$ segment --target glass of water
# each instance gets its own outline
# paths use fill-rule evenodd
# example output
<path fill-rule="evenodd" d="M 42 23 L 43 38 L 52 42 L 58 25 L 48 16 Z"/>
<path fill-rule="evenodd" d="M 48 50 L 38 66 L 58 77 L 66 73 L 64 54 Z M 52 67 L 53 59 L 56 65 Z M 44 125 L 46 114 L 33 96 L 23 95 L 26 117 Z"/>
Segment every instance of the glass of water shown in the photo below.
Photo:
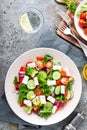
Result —
<path fill-rule="evenodd" d="M 41 30 L 42 25 L 43 27 L 44 19 L 42 14 L 38 9 L 31 7 L 33 8 L 29 7 L 28 9 L 22 11 L 19 15 L 18 21 L 20 26 L 25 32 L 30 33 L 34 33 L 38 31 L 40 28 Z"/>

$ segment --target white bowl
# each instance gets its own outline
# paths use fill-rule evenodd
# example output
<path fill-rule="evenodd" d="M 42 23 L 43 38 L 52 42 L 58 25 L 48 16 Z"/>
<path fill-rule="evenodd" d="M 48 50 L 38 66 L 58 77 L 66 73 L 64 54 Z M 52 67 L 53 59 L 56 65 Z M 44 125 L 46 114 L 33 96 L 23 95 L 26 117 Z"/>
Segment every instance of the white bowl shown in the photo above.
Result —
<path fill-rule="evenodd" d="M 22 119 L 27 122 L 32 124 L 39 125 L 50 125 L 61 121 L 70 115 L 76 107 L 80 99 L 82 90 L 82 84 L 80 74 L 75 64 L 74 63 L 68 56 L 61 52 L 57 50 L 49 48 L 37 48 L 28 51 L 24 53 L 15 60 L 10 67 L 7 73 L 5 81 L 5 92 L 8 103 L 15 114 Z M 46 55 L 44 54 L 48 54 L 52 56 L 56 61 L 60 61 L 63 67 L 68 67 L 72 76 L 74 77 L 74 82 L 73 87 L 74 95 L 73 99 L 69 101 L 65 107 L 56 113 L 51 116 L 46 120 L 40 117 L 35 114 L 28 115 L 26 112 L 24 112 L 23 108 L 20 107 L 17 102 L 17 95 L 18 94 L 14 93 L 14 87 L 13 83 L 14 75 L 15 77 L 18 73 L 19 68 L 23 65 L 28 61 L 34 58 L 39 55 Z"/>
<path fill-rule="evenodd" d="M 87 35 L 85 35 L 82 28 L 78 25 L 79 17 L 77 15 L 78 13 L 81 9 L 82 5 L 86 2 L 87 2 L 87 0 L 83 0 L 79 5 L 76 10 L 75 13 L 74 17 L 74 21 L 75 27 L 80 36 L 85 40 L 87 40 Z"/>

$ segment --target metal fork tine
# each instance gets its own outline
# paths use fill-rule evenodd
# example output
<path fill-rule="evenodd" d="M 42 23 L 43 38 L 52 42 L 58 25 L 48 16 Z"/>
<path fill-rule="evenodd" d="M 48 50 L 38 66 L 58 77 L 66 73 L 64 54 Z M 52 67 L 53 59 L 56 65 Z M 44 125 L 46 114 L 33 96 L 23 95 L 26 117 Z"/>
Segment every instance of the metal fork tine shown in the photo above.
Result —
<path fill-rule="evenodd" d="M 60 29 L 63 31 L 64 31 L 66 27 L 64 26 L 63 25 Z"/>
<path fill-rule="evenodd" d="M 58 29 L 62 32 L 64 33 L 64 29 L 65 30 L 67 26 L 66 26 L 64 22 L 63 24 L 58 26 Z"/>
<path fill-rule="evenodd" d="M 64 31 L 64 29 L 60 27 L 61 28 L 57 28 L 62 32 Z"/>
<path fill-rule="evenodd" d="M 71 24 L 71 19 L 68 15 L 67 13 L 66 15 L 66 13 L 62 11 L 58 8 L 57 13 L 59 16 L 63 17 L 63 18 L 66 22 L 67 24 Z"/>

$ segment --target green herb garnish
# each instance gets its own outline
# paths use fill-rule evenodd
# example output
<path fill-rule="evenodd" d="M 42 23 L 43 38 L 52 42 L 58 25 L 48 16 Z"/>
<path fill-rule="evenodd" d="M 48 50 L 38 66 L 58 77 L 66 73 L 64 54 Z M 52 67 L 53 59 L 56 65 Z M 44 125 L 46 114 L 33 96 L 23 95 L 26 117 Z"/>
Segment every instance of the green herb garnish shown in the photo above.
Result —
<path fill-rule="evenodd" d="M 44 119 L 48 119 L 48 118 L 52 113 L 53 104 L 50 102 L 46 102 L 46 105 L 45 103 L 39 113 L 40 116 L 46 118 Z"/>
<path fill-rule="evenodd" d="M 63 0 L 67 7 L 68 8 L 70 9 L 72 13 L 76 13 L 75 12 L 78 4 L 79 3 L 74 0 Z"/>
<path fill-rule="evenodd" d="M 69 90 L 73 89 L 72 88 L 72 82 L 69 82 L 67 86 L 65 87 Z"/>
<path fill-rule="evenodd" d="M 41 89 L 46 96 L 49 96 L 51 93 L 50 88 L 47 84 L 43 82 L 40 86 Z"/>
<path fill-rule="evenodd" d="M 21 84 L 20 87 L 20 89 L 18 99 L 18 103 L 22 103 L 24 99 L 25 99 L 27 94 L 29 91 L 26 85 L 25 84 Z"/>
<path fill-rule="evenodd" d="M 65 96 L 62 94 L 59 95 L 55 97 L 56 100 L 62 102 L 63 104 L 65 100 Z"/>
<path fill-rule="evenodd" d="M 17 76 L 15 76 L 13 82 L 15 84 L 17 84 L 18 83 Z"/>
<path fill-rule="evenodd" d="M 47 54 L 47 55 L 44 56 L 44 61 L 46 62 L 53 59 L 53 57 Z"/>
<path fill-rule="evenodd" d="M 34 68 L 27 67 L 26 70 L 26 75 L 33 77 L 39 72 Z"/>

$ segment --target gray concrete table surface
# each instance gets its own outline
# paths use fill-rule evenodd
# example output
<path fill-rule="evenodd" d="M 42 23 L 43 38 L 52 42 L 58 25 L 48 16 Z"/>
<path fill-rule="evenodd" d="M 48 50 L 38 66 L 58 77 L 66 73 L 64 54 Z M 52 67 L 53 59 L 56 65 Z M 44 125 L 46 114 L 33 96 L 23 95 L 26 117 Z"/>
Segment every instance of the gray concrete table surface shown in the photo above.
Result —
<path fill-rule="evenodd" d="M 54 0 L 14 0 L 0 0 L 0 88 L 3 88 L 4 86 L 5 77 L 8 70 L 8 69 L 13 61 L 20 55 L 26 51 L 31 49 L 35 47 L 42 35 L 44 36 L 51 33 L 51 34 L 56 35 L 56 26 L 58 23 L 59 18 L 58 17 L 56 12 L 56 8 L 57 4 Z M 34 7 L 40 10 L 42 13 L 44 17 L 44 24 L 42 28 L 35 34 L 30 35 L 30 34 L 25 33 L 20 27 L 18 23 L 18 16 L 20 12 L 24 9 L 25 9 L 30 7 Z M 82 96 L 78 105 L 73 113 L 67 118 L 59 123 L 52 125 L 48 126 L 44 126 L 37 129 L 44 130 L 53 130 L 51 129 L 58 130 L 62 130 L 63 126 L 67 124 L 70 120 L 74 116 L 75 112 L 84 110 L 85 107 L 87 107 L 87 82 L 82 78 L 83 87 Z M 85 63 L 87 63 L 87 62 L 84 55 L 82 51 L 76 47 L 75 47 L 62 39 L 60 37 L 56 36 L 58 39 L 60 45 L 62 43 L 68 45 L 73 48 L 77 53 L 77 58 L 72 57 L 72 56 L 73 55 L 69 55 L 75 63 L 80 71 L 82 77 L 82 68 Z M 0 122 L 0 130 L 15 130 L 17 129 L 17 125 L 12 124 L 14 125 L 7 123 L 9 122 L 2 122 L 4 121 Z M 84 121 L 78 129 L 81 130 L 87 130 L 87 119 L 86 117 Z M 66 9 L 64 5 L 60 5 L 60 6 L 63 10 L 67 10 Z M 72 54 L 74 54 L 75 53 L 71 51 Z M 78 52 L 80 52 L 80 57 L 78 53 Z M 48 47 L 51 47 L 47 45 L 45 45 Z M 51 38 L 52 37 L 48 38 L 51 39 Z M 53 46 L 54 45 L 50 46 L 53 47 Z M 79 56 L 79 60 L 78 58 Z"/>

